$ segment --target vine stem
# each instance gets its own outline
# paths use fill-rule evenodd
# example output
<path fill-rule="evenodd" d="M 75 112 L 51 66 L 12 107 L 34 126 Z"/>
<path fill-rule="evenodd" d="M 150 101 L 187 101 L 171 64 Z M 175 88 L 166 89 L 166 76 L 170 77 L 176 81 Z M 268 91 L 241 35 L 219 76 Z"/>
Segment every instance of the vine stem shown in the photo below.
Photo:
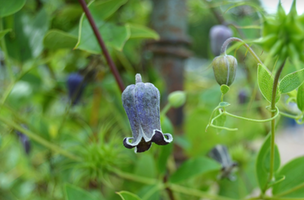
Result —
<path fill-rule="evenodd" d="M 125 87 L 124 86 L 124 85 L 118 71 L 108 51 L 102 38 L 94 20 L 85 2 L 85 0 L 78 0 L 81 5 L 84 12 L 92 28 L 96 38 L 100 46 L 108 64 L 112 73 L 113 74 L 121 92 L 123 92 Z"/>
<path fill-rule="evenodd" d="M 269 176 L 268 181 L 265 187 L 262 191 L 262 195 L 265 194 L 270 182 L 271 182 L 274 174 L 274 163 L 275 157 L 274 159 L 275 149 L 275 117 L 278 113 L 272 112 L 277 109 L 276 108 L 276 95 L 278 84 L 279 78 L 284 67 L 285 66 L 286 58 L 284 58 L 282 63 L 276 73 L 274 78 L 272 91 L 271 106 L 271 118 L 273 118 L 271 121 L 271 133 L 270 154 L 270 165 Z M 256 60 L 259 63 L 263 65 L 262 61 L 259 58 L 249 45 L 247 45 L 244 41 L 240 39 L 235 37 L 231 37 L 226 40 L 222 46 L 221 53 L 222 54 L 227 55 L 226 52 L 227 48 L 230 43 L 234 41 L 241 42 L 248 50 L 253 56 Z"/>
<path fill-rule="evenodd" d="M 11 63 L 9 59 L 8 52 L 6 47 L 5 38 L 3 37 L 0 41 L 2 49 L 4 56 L 4 60 L 6 61 L 5 65 L 6 63 L 6 68 L 9 74 L 10 79 L 13 80 L 14 80 L 14 72 L 13 74 Z M 3 18 L 0 17 L 0 31 L 3 31 L 4 29 L 3 22 Z"/>
<path fill-rule="evenodd" d="M 36 134 L 26 129 L 14 122 L 9 120 L 2 116 L 0 116 L 0 121 L 1 121 L 11 127 L 23 133 L 32 139 L 44 146 L 52 150 L 52 151 L 62 155 L 75 161 L 81 161 L 81 158 L 80 158 L 61 148 L 55 145 L 40 137 Z"/>
<path fill-rule="evenodd" d="M 275 120 L 274 118 L 271 122 L 271 140 L 270 149 L 270 169 L 269 173 L 268 184 L 266 184 L 266 188 L 264 189 L 264 193 L 267 189 L 267 187 L 270 182 L 271 182 L 274 172 L 274 163 L 275 145 Z M 278 84 L 279 78 L 283 69 L 285 65 L 286 60 L 285 58 L 283 62 L 280 66 L 278 70 L 275 75 L 273 85 L 272 93 L 271 106 L 271 110 L 277 109 L 276 108 L 276 95 Z M 271 116 L 274 117 L 275 115 L 274 111 L 273 113 L 272 111 Z"/>
<path fill-rule="evenodd" d="M 230 37 L 232 38 L 228 38 L 223 44 L 221 50 L 221 54 L 222 54 L 226 55 L 226 51 L 229 44 L 234 41 L 241 42 L 248 50 L 256 60 L 258 63 L 263 64 L 262 62 L 250 46 L 243 41 L 242 39 L 234 37 Z"/>
<path fill-rule="evenodd" d="M 121 171 L 118 169 L 114 168 L 110 168 L 109 171 L 110 171 L 122 178 L 141 183 L 149 185 L 156 185 L 160 186 L 158 188 L 160 189 L 169 188 L 173 191 L 184 194 L 192 196 L 208 198 L 208 199 L 221 200 L 235 200 L 230 198 L 211 194 L 198 190 L 182 186 L 172 183 L 169 182 L 163 183 L 155 179 L 142 177 L 136 176 L 136 175 Z"/>

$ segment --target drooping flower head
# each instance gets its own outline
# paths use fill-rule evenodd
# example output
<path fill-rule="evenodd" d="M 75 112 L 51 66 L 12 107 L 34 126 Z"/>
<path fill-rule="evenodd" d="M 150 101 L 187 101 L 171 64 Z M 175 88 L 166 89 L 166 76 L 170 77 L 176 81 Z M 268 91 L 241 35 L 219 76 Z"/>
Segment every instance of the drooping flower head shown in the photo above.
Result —
<path fill-rule="evenodd" d="M 231 173 L 237 165 L 237 163 L 232 161 L 231 157 L 228 151 L 226 146 L 218 144 L 214 148 L 210 150 L 209 155 L 209 156 L 222 165 L 221 173 L 219 177 L 217 177 L 221 179 L 223 178 L 227 178 L 231 180 L 232 180 L 236 179 L 231 175 Z"/>
<path fill-rule="evenodd" d="M 158 90 L 153 84 L 149 83 L 143 83 L 140 74 L 136 74 L 135 78 L 136 84 L 129 85 L 122 93 L 122 100 L 123 106 L 127 114 L 130 124 L 132 131 L 132 137 L 128 137 L 124 139 L 123 143 L 126 148 L 135 148 L 135 153 L 147 151 L 150 147 L 152 142 L 153 142 L 159 145 L 165 145 L 170 143 L 173 139 L 172 135 L 168 133 L 164 134 L 162 132 L 160 124 L 160 95 Z"/>

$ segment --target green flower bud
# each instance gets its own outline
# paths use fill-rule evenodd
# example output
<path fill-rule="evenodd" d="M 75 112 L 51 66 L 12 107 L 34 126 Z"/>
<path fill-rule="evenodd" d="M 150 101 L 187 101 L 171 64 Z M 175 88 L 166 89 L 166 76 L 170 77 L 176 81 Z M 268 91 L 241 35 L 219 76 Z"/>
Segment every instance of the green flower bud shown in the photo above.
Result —
<path fill-rule="evenodd" d="M 230 55 L 221 55 L 223 56 L 218 56 L 213 59 L 212 64 L 213 69 L 215 78 L 217 82 L 221 85 L 226 84 L 224 85 L 230 86 L 233 82 L 235 78 L 237 65 L 237 62 L 236 58 Z"/>
<path fill-rule="evenodd" d="M 168 97 L 168 100 L 171 106 L 175 108 L 177 108 L 181 106 L 185 103 L 186 99 L 186 97 L 185 92 L 181 91 L 173 91 L 175 92 L 170 93 Z"/>

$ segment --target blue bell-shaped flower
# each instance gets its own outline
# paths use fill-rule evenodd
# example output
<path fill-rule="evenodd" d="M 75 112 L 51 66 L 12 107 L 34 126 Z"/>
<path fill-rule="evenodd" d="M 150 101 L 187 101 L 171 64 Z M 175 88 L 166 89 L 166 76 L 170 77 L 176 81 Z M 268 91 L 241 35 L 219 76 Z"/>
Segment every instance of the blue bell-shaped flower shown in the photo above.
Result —
<path fill-rule="evenodd" d="M 128 137 L 124 139 L 123 143 L 126 148 L 135 148 L 135 153 L 147 151 L 150 147 L 152 142 L 153 142 L 159 145 L 164 145 L 168 144 L 173 141 L 172 135 L 167 133 L 163 134 L 161 129 L 160 122 L 160 95 L 158 90 L 153 84 L 149 83 L 143 83 L 140 74 L 136 74 L 135 78 L 136 80 L 136 84 L 129 85 L 122 93 L 122 98 L 123 106 L 126 112 L 131 126 L 132 132 L 132 137 Z"/>

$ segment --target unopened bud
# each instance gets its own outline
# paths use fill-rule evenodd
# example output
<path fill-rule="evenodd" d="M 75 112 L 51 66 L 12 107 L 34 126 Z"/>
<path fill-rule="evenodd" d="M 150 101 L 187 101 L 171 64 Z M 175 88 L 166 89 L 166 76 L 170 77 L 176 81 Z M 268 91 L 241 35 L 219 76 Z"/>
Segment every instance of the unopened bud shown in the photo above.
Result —
<path fill-rule="evenodd" d="M 217 82 L 221 85 L 226 84 L 224 85 L 230 86 L 233 82 L 235 78 L 237 66 L 237 62 L 236 58 L 230 55 L 225 55 L 223 56 L 218 56 L 213 59 L 212 64 L 213 69 L 215 78 Z"/>
<path fill-rule="evenodd" d="M 168 100 L 171 106 L 175 108 L 177 108 L 181 106 L 185 103 L 186 99 L 186 97 L 185 92 L 181 91 L 173 91 L 175 92 L 170 93 L 168 97 Z"/>

